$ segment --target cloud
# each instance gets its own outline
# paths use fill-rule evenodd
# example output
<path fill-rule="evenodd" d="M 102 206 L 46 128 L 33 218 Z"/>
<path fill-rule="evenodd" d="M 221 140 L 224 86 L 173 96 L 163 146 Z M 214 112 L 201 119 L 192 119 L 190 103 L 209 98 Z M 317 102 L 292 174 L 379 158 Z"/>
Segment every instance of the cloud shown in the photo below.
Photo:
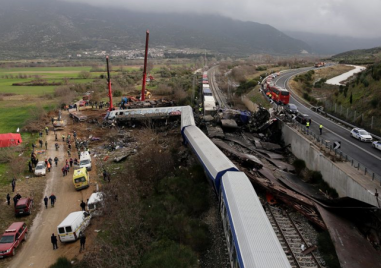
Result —
<path fill-rule="evenodd" d="M 67 0 L 65 1 L 86 3 L 91 5 L 124 8 L 135 11 L 154 12 L 158 13 L 169 12 L 218 14 L 239 20 L 252 21 L 273 26 L 281 30 L 299 31 L 357 37 L 381 37 L 381 16 L 378 14 L 381 9 L 381 1 L 377 0 L 357 1 L 359 0 L 321 0 L 317 1 L 297 0 L 291 0 L 287 1 L 281 0 L 179 0 L 175 1 L 171 0 Z"/>

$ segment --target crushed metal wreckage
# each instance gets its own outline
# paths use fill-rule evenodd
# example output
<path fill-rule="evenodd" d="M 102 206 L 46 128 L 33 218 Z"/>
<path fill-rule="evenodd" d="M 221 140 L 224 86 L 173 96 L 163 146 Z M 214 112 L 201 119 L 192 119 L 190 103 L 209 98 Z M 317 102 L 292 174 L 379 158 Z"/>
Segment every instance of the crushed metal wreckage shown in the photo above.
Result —
<path fill-rule="evenodd" d="M 215 121 L 202 122 L 206 126 L 207 133 L 212 140 L 241 170 L 245 172 L 250 179 L 255 185 L 259 186 L 279 200 L 287 204 L 304 215 L 310 220 L 322 229 L 326 229 L 324 222 L 320 217 L 313 200 L 285 186 L 281 181 L 277 179 L 279 171 L 294 172 L 294 167 L 285 160 L 285 153 L 290 154 L 287 150 L 287 146 L 282 148 L 279 144 L 275 143 L 280 141 L 278 119 L 274 118 L 270 118 L 270 114 L 265 108 L 261 108 L 255 113 L 243 112 L 238 110 L 228 109 L 222 110 L 214 117 Z M 230 120 L 227 124 L 224 120 Z M 235 121 L 235 125 L 230 121 Z"/>

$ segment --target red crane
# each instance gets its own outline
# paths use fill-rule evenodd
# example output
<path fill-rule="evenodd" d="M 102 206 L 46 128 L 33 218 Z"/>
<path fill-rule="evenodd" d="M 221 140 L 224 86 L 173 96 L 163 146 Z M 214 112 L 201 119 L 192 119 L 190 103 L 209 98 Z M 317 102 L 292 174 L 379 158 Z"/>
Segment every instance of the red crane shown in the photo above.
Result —
<path fill-rule="evenodd" d="M 146 41 L 145 54 L 144 65 L 143 78 L 142 85 L 141 100 L 144 101 L 145 99 L 146 80 L 146 76 L 147 76 L 146 72 L 147 66 L 148 46 L 149 38 L 149 30 L 147 30 L 146 33 Z"/>
<path fill-rule="evenodd" d="M 106 56 L 107 70 L 107 77 L 108 85 L 108 89 L 109 93 L 108 91 L 110 105 L 109 106 L 109 111 L 111 111 L 115 108 L 113 108 L 112 95 L 111 82 L 109 66 L 109 58 L 110 57 Z"/>

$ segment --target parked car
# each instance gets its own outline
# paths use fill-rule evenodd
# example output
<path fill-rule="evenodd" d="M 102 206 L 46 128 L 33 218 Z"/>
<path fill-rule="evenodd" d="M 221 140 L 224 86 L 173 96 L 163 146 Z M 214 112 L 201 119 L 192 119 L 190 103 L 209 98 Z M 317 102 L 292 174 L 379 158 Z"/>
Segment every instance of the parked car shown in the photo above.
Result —
<path fill-rule="evenodd" d="M 285 109 L 285 111 L 291 114 L 298 114 L 298 110 L 296 105 L 294 104 L 289 103 L 289 104 L 286 105 L 284 109 Z"/>
<path fill-rule="evenodd" d="M 35 169 L 35 173 L 34 171 L 35 176 L 45 176 L 46 174 L 46 165 L 44 161 L 39 161 L 37 164 L 36 168 Z"/>
<path fill-rule="evenodd" d="M 15 216 L 28 215 L 30 215 L 32 210 L 33 200 L 30 198 L 22 198 L 20 199 L 19 199 L 15 207 Z"/>
<path fill-rule="evenodd" d="M 377 149 L 380 150 L 381 150 L 381 141 L 375 141 L 373 142 L 372 143 L 372 147 Z"/>
<path fill-rule="evenodd" d="M 300 123 L 305 125 L 307 121 L 308 121 L 311 125 L 312 121 L 309 115 L 305 114 L 298 114 L 295 119 L 297 121 Z"/>
<path fill-rule="evenodd" d="M 82 100 L 80 101 L 79 102 L 79 106 L 81 107 L 86 105 L 86 101 Z"/>
<path fill-rule="evenodd" d="M 353 128 L 350 133 L 351 133 L 351 136 L 361 141 L 366 142 L 372 142 L 372 137 L 368 132 L 363 129 L 357 128 Z"/>
<path fill-rule="evenodd" d="M 18 248 L 22 241 L 26 241 L 27 239 L 27 235 L 28 229 L 25 223 L 23 222 L 16 222 L 12 224 L 11 224 L 0 238 L 0 258 L 3 258 L 7 256 L 14 256 L 16 253 L 16 248 Z"/>

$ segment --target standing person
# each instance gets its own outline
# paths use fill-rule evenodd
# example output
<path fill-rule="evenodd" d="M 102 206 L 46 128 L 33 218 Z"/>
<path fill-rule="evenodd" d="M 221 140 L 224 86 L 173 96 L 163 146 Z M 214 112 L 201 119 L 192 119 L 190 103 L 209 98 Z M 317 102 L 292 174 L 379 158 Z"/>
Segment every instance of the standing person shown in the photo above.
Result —
<path fill-rule="evenodd" d="M 47 196 L 45 196 L 44 200 L 43 198 L 46 209 L 48 208 L 48 200 L 49 200 Z"/>
<path fill-rule="evenodd" d="M 16 184 L 16 180 L 14 177 L 11 184 L 12 186 L 12 192 L 16 191 L 15 190 Z"/>
<path fill-rule="evenodd" d="M 55 141 L 58 141 L 57 133 L 55 133 Z"/>
<path fill-rule="evenodd" d="M 42 133 L 42 129 L 39 133 L 39 137 L 42 137 L 43 131 Z"/>
<path fill-rule="evenodd" d="M 63 178 L 65 175 L 66 171 L 65 167 L 62 168 Z"/>
<path fill-rule="evenodd" d="M 320 133 L 320 135 L 322 135 L 323 125 L 320 123 L 319 129 Z"/>
<path fill-rule="evenodd" d="M 40 148 L 42 148 L 43 142 L 40 138 L 39 140 Z"/>
<path fill-rule="evenodd" d="M 57 238 L 54 234 L 54 232 L 51 237 L 51 242 L 53 245 L 53 250 L 58 249 L 57 240 Z"/>
<path fill-rule="evenodd" d="M 86 203 L 82 200 L 81 204 L 80 202 L 80 206 L 82 209 L 82 211 L 85 211 Z"/>
<path fill-rule="evenodd" d="M 45 143 L 45 147 L 47 151 L 47 144 L 48 144 L 46 140 Z"/>
<path fill-rule="evenodd" d="M 56 196 L 54 194 L 50 194 L 52 195 L 48 198 L 51 200 L 51 207 L 55 207 L 54 206 L 56 200 Z"/>
<path fill-rule="evenodd" d="M 48 129 L 49 129 L 46 125 L 45 130 L 47 136 L 48 134 Z"/>
<path fill-rule="evenodd" d="M 73 163 L 73 158 L 70 158 L 69 164 L 70 162 L 70 167 L 72 167 Z"/>
<path fill-rule="evenodd" d="M 71 157 L 71 152 L 69 148 L 67 151 L 68 157 Z"/>
<path fill-rule="evenodd" d="M 8 193 L 6 197 L 7 201 L 7 204 L 10 205 L 10 194 Z"/>
<path fill-rule="evenodd" d="M 306 123 L 307 135 L 309 132 L 310 122 L 308 121 L 306 121 Z"/>
<path fill-rule="evenodd" d="M 73 135 L 74 139 L 76 139 L 77 135 L 76 131 L 73 131 Z"/>
<path fill-rule="evenodd" d="M 28 164 L 29 170 L 29 172 L 33 172 L 32 165 L 31 161 L 30 160 Z"/>
<path fill-rule="evenodd" d="M 47 165 L 48 172 L 50 172 L 51 166 L 50 162 L 48 162 Z"/>
<path fill-rule="evenodd" d="M 16 195 L 13 197 L 14 204 L 15 208 L 18 200 Z"/>
<path fill-rule="evenodd" d="M 80 234 L 80 252 L 83 250 L 85 250 L 85 246 L 86 238 L 85 234 L 82 232 Z"/>
<path fill-rule="evenodd" d="M 65 136 L 66 135 L 62 134 L 62 139 L 63 143 L 65 140 Z"/>
<path fill-rule="evenodd" d="M 104 168 L 103 172 L 103 176 L 105 182 L 107 177 L 107 172 Z"/>
<path fill-rule="evenodd" d="M 54 161 L 57 168 L 57 164 L 59 160 L 57 156 L 54 158 Z"/>
<path fill-rule="evenodd" d="M 48 161 L 52 167 L 52 163 L 53 161 L 51 157 L 49 157 Z"/>

